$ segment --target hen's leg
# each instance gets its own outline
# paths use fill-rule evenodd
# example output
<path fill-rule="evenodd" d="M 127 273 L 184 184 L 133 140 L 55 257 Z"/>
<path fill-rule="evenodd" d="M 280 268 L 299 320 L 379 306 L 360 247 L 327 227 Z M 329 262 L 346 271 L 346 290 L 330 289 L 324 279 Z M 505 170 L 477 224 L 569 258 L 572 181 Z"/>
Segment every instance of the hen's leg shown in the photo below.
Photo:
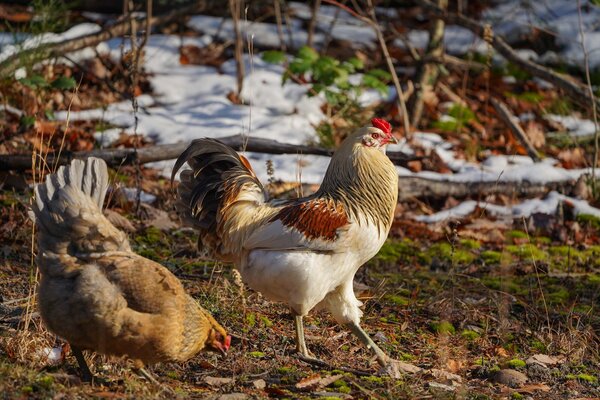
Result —
<path fill-rule="evenodd" d="M 80 368 L 82 381 L 87 382 L 91 382 L 93 377 L 93 376 L 89 368 L 81 350 L 79 348 L 71 346 L 71 350 L 76 359 L 78 363 Z"/>

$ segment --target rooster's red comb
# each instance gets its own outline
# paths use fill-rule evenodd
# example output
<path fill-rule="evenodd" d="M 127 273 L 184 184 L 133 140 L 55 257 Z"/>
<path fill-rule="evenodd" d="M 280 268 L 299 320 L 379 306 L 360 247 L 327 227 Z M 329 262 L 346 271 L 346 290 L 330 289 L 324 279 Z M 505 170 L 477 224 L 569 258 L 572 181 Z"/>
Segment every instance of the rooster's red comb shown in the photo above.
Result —
<path fill-rule="evenodd" d="M 391 133 L 391 127 L 390 123 L 383 119 L 377 118 L 373 118 L 371 121 L 372 125 L 377 128 L 383 131 L 384 133 L 389 134 Z"/>

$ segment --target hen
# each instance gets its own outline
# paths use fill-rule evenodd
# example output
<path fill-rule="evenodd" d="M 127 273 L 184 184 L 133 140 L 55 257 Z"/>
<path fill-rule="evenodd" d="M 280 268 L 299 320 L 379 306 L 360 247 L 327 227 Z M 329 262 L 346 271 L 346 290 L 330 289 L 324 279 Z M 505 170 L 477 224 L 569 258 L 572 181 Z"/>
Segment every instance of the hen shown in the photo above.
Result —
<path fill-rule="evenodd" d="M 385 154 L 385 145 L 396 142 L 388 122 L 375 118 L 371 126 L 363 127 L 347 137 L 333 156 L 319 190 L 311 196 L 289 201 L 268 200 L 264 190 L 247 160 L 229 147 L 213 139 L 196 139 L 178 158 L 171 178 L 187 162 L 192 169 L 181 171 L 177 207 L 183 221 L 199 230 L 199 247 L 207 256 L 234 263 L 245 283 L 270 299 L 287 303 L 295 317 L 297 351 L 305 358 L 312 358 L 305 344 L 302 319 L 310 310 L 318 306 L 327 308 L 339 323 L 346 326 L 375 354 L 380 365 L 388 368 L 393 362 L 372 340 L 359 324 L 362 313 L 353 291 L 353 278 L 359 267 L 375 255 L 385 241 L 391 225 L 397 200 L 398 176 L 394 166 Z"/>
<path fill-rule="evenodd" d="M 230 338 L 223 327 L 191 297 L 187 295 L 180 281 L 166 267 L 133 253 L 126 236 L 106 219 L 101 210 L 108 187 L 108 174 L 105 161 L 90 157 L 87 161 L 75 160 L 68 166 L 59 168 L 57 172 L 46 177 L 46 181 L 36 186 L 32 209 L 38 232 L 38 247 L 37 264 L 41 274 L 38 299 L 41 316 L 49 329 L 69 342 L 80 366 L 84 380 L 91 380 L 91 374 L 80 350 L 91 350 L 104 354 L 130 357 L 142 374 L 147 375 L 142 364 L 166 361 L 185 361 L 206 347 L 223 352 L 229 348 Z"/>

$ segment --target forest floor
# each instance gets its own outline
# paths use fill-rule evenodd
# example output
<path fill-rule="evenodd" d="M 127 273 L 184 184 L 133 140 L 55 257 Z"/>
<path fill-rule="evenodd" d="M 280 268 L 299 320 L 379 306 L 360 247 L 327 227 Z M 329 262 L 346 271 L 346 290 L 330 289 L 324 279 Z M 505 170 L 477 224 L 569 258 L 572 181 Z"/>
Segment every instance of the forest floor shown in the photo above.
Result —
<path fill-rule="evenodd" d="M 390 356 L 423 369 L 395 380 L 382 373 L 368 350 L 325 312 L 312 312 L 305 320 L 308 348 L 326 363 L 319 367 L 302 362 L 295 354 L 293 321 L 285 306 L 270 302 L 241 283 L 232 266 L 199 259 L 194 232 L 181 226 L 173 207 L 174 193 L 163 172 L 146 165 L 111 168 L 111 190 L 106 208 L 111 221 L 128 234 L 135 251 L 166 266 L 184 283 L 186 290 L 234 336 L 227 358 L 205 352 L 182 364 L 164 364 L 148 367 L 161 385 L 155 385 L 134 373 L 130 361 L 86 354 L 97 380 L 94 384 L 81 383 L 77 364 L 67 345 L 44 328 L 35 303 L 36 274 L 34 236 L 27 213 L 32 183 L 55 166 L 38 164 L 32 170 L 0 171 L 0 399 L 49 398 L 192 398 L 237 399 L 253 398 L 388 399 L 600 399 L 600 208 L 600 195 L 587 173 L 594 162 L 594 127 L 590 110 L 555 87 L 506 62 L 497 63 L 488 45 L 485 53 L 462 54 L 463 62 L 440 66 L 439 84 L 426 93 L 420 132 L 404 133 L 395 96 L 374 96 L 366 107 L 356 99 L 333 105 L 305 93 L 323 84 L 303 76 L 281 85 L 282 73 L 289 74 L 288 66 L 275 66 L 263 61 L 259 52 L 276 49 L 257 42 L 278 34 L 272 16 L 264 20 L 269 29 L 256 35 L 256 58 L 250 60 L 245 90 L 236 95 L 235 58 L 220 17 L 195 15 L 187 24 L 159 27 L 148 40 L 139 71 L 132 68 L 132 54 L 118 37 L 87 58 L 44 64 L 32 60 L 27 77 L 0 79 L 0 156 L 62 154 L 106 148 L 139 148 L 156 143 L 171 143 L 207 135 L 217 138 L 242 132 L 258 138 L 332 147 L 342 139 L 339 133 L 364 124 L 374 115 L 394 122 L 394 133 L 415 159 L 399 168 L 400 180 L 421 177 L 475 184 L 485 172 L 495 184 L 505 179 L 515 187 L 505 193 L 428 197 L 419 193 L 399 203 L 390 236 L 378 255 L 357 272 L 354 289 L 364 305 L 363 327 Z M 271 194 L 293 198 L 300 189 L 293 179 L 302 176 L 306 195 L 325 174 L 326 157 L 250 154 L 249 158 Z M 350 41 L 333 37 L 322 62 L 337 68 L 349 60 L 364 62 L 361 74 L 386 69 L 378 46 L 356 49 Z M 549 207 L 553 191 L 542 190 L 545 200 L 521 197 L 520 184 L 526 181 L 540 184 L 568 175 L 573 182 L 560 200 Z M 489 104 L 492 98 L 506 102 L 543 160 L 534 164 L 523 144 Z M 394 40 L 389 49 L 406 85 L 422 65 Z M 420 9 L 409 6 L 395 23 L 401 35 L 426 32 Z M 522 39 L 525 50 L 555 51 L 559 48 L 538 31 Z M 347 14 L 343 31 L 368 39 Z M 556 70 L 572 72 L 583 80 L 583 72 L 555 64 Z M 195 25 L 214 27 L 214 32 L 197 32 L 189 27 Z M 474 205 L 465 212 L 442 214 L 463 207 L 468 200 Z M 75 24 L 90 22 L 89 17 L 77 13 Z M 591 84 L 600 86 L 600 74 L 592 73 Z M 540 200 L 537 207 L 523 207 L 523 202 Z M 134 198 L 138 188 L 142 190 L 140 205 Z M 475 17 L 480 2 L 470 2 Z M 466 69 L 464 62 L 475 63 L 475 69 Z"/>
<path fill-rule="evenodd" d="M 481 219 L 443 230 L 398 217 L 391 235 L 379 254 L 359 270 L 354 286 L 364 304 L 363 326 L 390 356 L 423 368 L 423 372 L 394 379 L 382 374 L 369 352 L 347 331 L 336 324 L 327 312 L 313 312 L 306 319 L 308 347 L 329 366 L 317 367 L 304 363 L 295 356 L 293 322 L 284 305 L 271 303 L 239 283 L 231 266 L 197 259 L 194 232 L 179 226 L 176 214 L 163 211 L 172 209 L 173 197 L 168 180 L 156 177 L 152 170 L 144 169 L 146 188 L 158 197 L 152 206 L 143 203 L 139 211 L 117 191 L 110 193 L 109 211 L 126 217 L 115 220 L 121 229 L 126 229 L 137 252 L 166 266 L 182 280 L 187 290 L 222 323 L 233 336 L 232 348 L 226 358 L 205 352 L 182 364 L 162 364 L 149 368 L 162 385 L 157 386 L 132 372 L 127 361 L 88 354 L 99 383 L 81 384 L 77 365 L 67 346 L 45 330 L 29 297 L 34 287 L 31 254 L 32 226 L 26 215 L 28 195 L 7 191 L 0 192 L 1 214 L 0 229 L 8 239 L 2 244 L 0 270 L 0 389 L 3 398 L 147 398 L 198 397 L 229 399 L 258 398 L 411 398 L 526 399 L 600 398 L 598 339 L 599 266 L 600 245 L 582 244 L 595 239 L 597 221 L 579 221 L 580 245 L 565 246 L 556 238 L 565 222 L 547 221 L 548 230 L 530 234 L 520 223 L 510 226 Z M 112 178 L 134 183 L 134 168 L 124 168 Z M 495 240 L 475 239 L 478 234 Z"/>

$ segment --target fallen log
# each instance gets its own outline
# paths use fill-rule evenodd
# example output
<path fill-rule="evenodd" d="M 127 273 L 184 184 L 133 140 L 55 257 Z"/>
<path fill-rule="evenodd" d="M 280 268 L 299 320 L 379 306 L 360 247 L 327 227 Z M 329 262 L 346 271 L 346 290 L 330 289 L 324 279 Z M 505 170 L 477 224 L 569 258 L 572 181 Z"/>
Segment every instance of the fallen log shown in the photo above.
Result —
<path fill-rule="evenodd" d="M 131 148 L 115 149 L 98 149 L 90 151 L 68 152 L 63 151 L 58 159 L 56 154 L 47 154 L 46 165 L 63 165 L 68 163 L 73 159 L 83 159 L 89 157 L 96 157 L 105 160 L 109 166 L 130 165 L 136 163 L 143 164 L 152 162 L 169 160 L 177 158 L 187 147 L 190 143 L 184 142 L 179 143 L 149 146 L 136 149 Z M 335 150 L 312 146 L 287 144 L 268 139 L 260 138 L 246 137 L 238 135 L 220 138 L 218 140 L 239 151 L 245 151 L 269 154 L 298 154 L 331 156 Z M 31 169 L 32 163 L 32 154 L 20 154 L 18 155 L 0 155 L 0 171 L 19 171 Z M 400 152 L 388 152 L 387 154 L 395 165 L 406 166 L 408 162 L 420 159 L 420 157 L 409 156 Z"/>
<path fill-rule="evenodd" d="M 490 195 L 501 194 L 518 197 L 533 197 L 547 194 L 549 192 L 555 190 L 565 194 L 570 194 L 576 185 L 577 180 L 568 180 L 544 182 L 518 181 L 477 181 L 465 182 L 450 180 L 444 180 L 434 179 L 417 176 L 401 176 L 399 179 L 399 201 L 404 201 L 416 198 L 442 199 L 451 196 L 457 198 L 464 198 L 468 197 L 479 198 L 484 198 Z"/>

